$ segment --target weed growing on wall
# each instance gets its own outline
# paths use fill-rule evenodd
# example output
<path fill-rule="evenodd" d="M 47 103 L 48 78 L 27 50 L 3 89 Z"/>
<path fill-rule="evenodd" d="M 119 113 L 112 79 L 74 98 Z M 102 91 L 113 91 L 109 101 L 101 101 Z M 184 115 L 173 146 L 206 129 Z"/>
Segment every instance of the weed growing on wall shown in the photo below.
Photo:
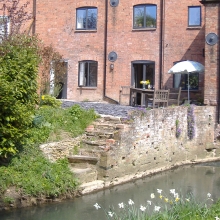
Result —
<path fill-rule="evenodd" d="M 190 140 L 194 138 L 195 134 L 195 118 L 194 111 L 194 107 L 195 106 L 191 105 L 188 107 L 187 114 L 187 127 L 188 131 L 187 133 Z"/>
<path fill-rule="evenodd" d="M 178 119 L 176 121 L 176 137 L 179 138 L 181 134 L 181 132 L 180 123 Z"/>

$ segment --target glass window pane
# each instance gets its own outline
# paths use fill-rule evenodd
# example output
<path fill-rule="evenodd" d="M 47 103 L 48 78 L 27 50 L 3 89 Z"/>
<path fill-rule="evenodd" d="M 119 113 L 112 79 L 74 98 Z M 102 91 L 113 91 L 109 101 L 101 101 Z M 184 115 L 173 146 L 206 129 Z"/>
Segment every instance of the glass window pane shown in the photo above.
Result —
<path fill-rule="evenodd" d="M 146 27 L 156 27 L 156 6 L 152 5 L 151 6 L 147 6 L 146 9 Z"/>
<path fill-rule="evenodd" d="M 87 28 L 92 29 L 96 29 L 97 17 L 97 9 L 88 9 L 87 22 Z"/>
<path fill-rule="evenodd" d="M 193 74 L 190 74 L 189 77 L 189 81 L 190 89 L 193 90 L 197 90 L 199 87 L 199 74 L 197 73 Z M 188 84 L 188 83 L 187 81 L 187 86 Z M 186 80 L 188 81 L 188 79 Z M 188 88 L 188 86 L 186 87 Z"/>
<path fill-rule="evenodd" d="M 9 33 L 9 21 L 8 17 L 4 16 L 0 16 L 0 36 L 3 37 Z"/>
<path fill-rule="evenodd" d="M 174 88 L 177 88 L 182 87 L 182 90 L 187 90 L 188 88 L 188 75 L 186 74 L 174 74 Z M 193 73 L 195 74 L 190 74 L 189 77 L 189 85 L 190 85 L 189 89 L 192 90 L 198 90 L 199 88 L 199 74 L 197 73 Z"/>
<path fill-rule="evenodd" d="M 189 26 L 200 26 L 201 24 L 201 7 L 189 7 L 189 12 L 188 10 L 189 14 Z"/>
<path fill-rule="evenodd" d="M 79 65 L 79 86 L 85 86 L 86 85 L 85 70 L 85 63 L 83 62 L 82 61 Z"/>
<path fill-rule="evenodd" d="M 97 63 L 93 62 L 94 63 L 90 63 L 89 66 L 89 76 L 90 74 L 89 81 L 89 86 L 94 87 L 98 86 L 97 85 Z"/>
<path fill-rule="evenodd" d="M 135 7 L 134 10 L 134 27 L 144 27 L 144 7 Z"/>
<path fill-rule="evenodd" d="M 96 87 L 97 85 L 97 62 L 93 61 L 83 61 L 79 63 L 79 86 Z"/>
<path fill-rule="evenodd" d="M 86 27 L 86 10 L 84 9 L 77 9 L 77 29 L 85 29 Z"/>

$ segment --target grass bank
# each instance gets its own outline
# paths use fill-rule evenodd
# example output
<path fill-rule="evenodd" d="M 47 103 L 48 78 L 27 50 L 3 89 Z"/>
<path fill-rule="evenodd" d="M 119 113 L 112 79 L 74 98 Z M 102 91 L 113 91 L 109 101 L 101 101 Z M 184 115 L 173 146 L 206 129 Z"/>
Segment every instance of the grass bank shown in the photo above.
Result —
<path fill-rule="evenodd" d="M 39 147 L 39 144 L 61 140 L 65 138 L 76 137 L 83 133 L 88 124 L 90 124 L 97 116 L 93 110 L 83 110 L 80 106 L 76 105 L 67 109 L 63 109 L 60 107 L 61 103 L 57 100 L 54 104 L 42 103 L 40 108 L 36 109 L 35 115 L 33 115 L 33 124 L 27 132 L 27 139 L 23 146 L 21 146 L 19 153 L 8 162 L 0 166 L 0 186 L 1 184 L 0 193 L 0 206 L 8 205 L 13 206 L 16 202 L 15 200 L 26 196 L 38 198 L 50 198 L 54 199 L 64 197 L 69 197 L 75 193 L 77 188 L 78 183 L 77 180 L 70 171 L 68 167 L 68 161 L 64 158 L 52 163 L 44 157 Z"/>

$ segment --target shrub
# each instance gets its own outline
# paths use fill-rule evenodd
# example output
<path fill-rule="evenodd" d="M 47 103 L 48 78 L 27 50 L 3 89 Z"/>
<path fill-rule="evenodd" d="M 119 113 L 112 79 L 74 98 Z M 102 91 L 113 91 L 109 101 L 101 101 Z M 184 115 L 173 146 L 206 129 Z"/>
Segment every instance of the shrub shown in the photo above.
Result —
<path fill-rule="evenodd" d="M 61 101 L 56 99 L 55 97 L 48 95 L 42 95 L 41 98 L 40 102 L 40 106 L 50 106 L 56 108 L 61 107 L 62 102 Z"/>
<path fill-rule="evenodd" d="M 16 35 L 4 40 L 0 45 L 0 82 L 1 86 L 0 95 L 0 125 L 1 123 L 0 132 L 0 159 L 16 153 L 20 145 L 24 144 L 25 137 L 27 136 L 26 131 L 32 123 L 32 116 L 37 100 L 37 82 L 38 64 L 40 59 L 38 55 L 38 38 L 22 35 Z"/>

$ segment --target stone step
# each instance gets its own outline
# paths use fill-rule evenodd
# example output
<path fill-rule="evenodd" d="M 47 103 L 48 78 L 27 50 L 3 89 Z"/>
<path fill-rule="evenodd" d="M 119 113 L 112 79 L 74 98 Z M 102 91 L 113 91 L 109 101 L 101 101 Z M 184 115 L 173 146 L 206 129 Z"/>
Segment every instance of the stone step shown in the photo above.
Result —
<path fill-rule="evenodd" d="M 91 192 L 98 191 L 96 190 L 104 189 L 105 185 L 104 181 L 102 180 L 97 180 L 93 181 L 81 184 L 79 187 L 79 189 L 82 195 L 87 194 Z"/>
<path fill-rule="evenodd" d="M 104 140 L 91 140 L 93 141 L 87 140 L 83 140 L 85 141 L 82 141 L 83 146 L 85 147 L 89 147 L 91 150 L 91 148 L 95 150 L 101 149 L 98 147 L 102 146 L 106 146 L 106 141 Z"/>
<path fill-rule="evenodd" d="M 81 163 L 96 164 L 98 161 L 98 157 L 94 157 L 85 155 L 71 155 L 73 156 L 68 156 L 67 158 L 70 164 L 71 163 Z"/>
<path fill-rule="evenodd" d="M 79 155 L 88 156 L 94 157 L 98 157 L 99 159 L 99 155 L 106 149 L 106 146 L 99 146 L 98 149 L 96 149 L 86 146 L 88 147 L 82 147 L 84 148 L 79 150 Z"/>
<path fill-rule="evenodd" d="M 102 139 L 106 139 L 113 138 L 114 137 L 114 133 L 116 132 L 112 132 L 100 130 L 94 130 L 96 131 L 89 132 L 85 132 L 87 136 L 88 140 L 90 137 L 91 139 L 95 137 L 96 139 L 98 138 Z"/>
<path fill-rule="evenodd" d="M 97 180 L 97 170 L 95 169 L 90 168 L 92 167 L 84 168 L 78 168 L 70 166 L 70 170 L 74 175 L 74 177 L 79 179 L 79 182 L 84 183 L 92 182 L 93 181 Z"/>
<path fill-rule="evenodd" d="M 121 117 L 109 116 L 102 116 L 102 117 L 97 119 L 96 121 L 100 122 L 111 123 L 116 123 L 114 124 L 119 123 L 121 122 Z"/>

